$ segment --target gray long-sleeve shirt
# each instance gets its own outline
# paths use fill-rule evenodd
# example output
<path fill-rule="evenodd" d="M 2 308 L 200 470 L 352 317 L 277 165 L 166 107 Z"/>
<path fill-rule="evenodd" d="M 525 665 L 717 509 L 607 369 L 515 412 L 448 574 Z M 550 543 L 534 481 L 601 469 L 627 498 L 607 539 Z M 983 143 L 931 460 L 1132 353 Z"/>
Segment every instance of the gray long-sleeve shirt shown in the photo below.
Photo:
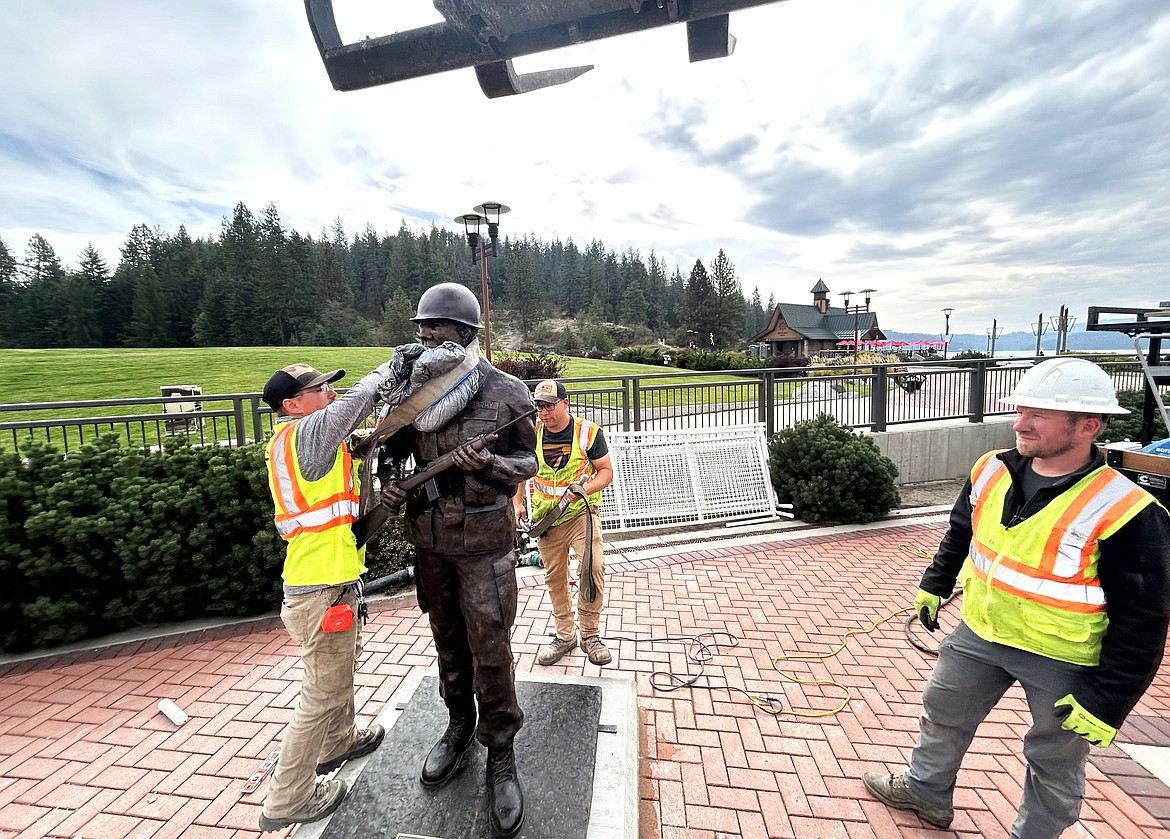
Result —
<path fill-rule="evenodd" d="M 298 420 L 296 453 L 299 467 L 303 476 L 309 481 L 319 480 L 327 474 L 335 461 L 338 448 L 372 411 L 377 400 L 377 388 L 387 372 L 380 366 L 353 385 L 345 394 L 323 409 L 314 412 Z"/>

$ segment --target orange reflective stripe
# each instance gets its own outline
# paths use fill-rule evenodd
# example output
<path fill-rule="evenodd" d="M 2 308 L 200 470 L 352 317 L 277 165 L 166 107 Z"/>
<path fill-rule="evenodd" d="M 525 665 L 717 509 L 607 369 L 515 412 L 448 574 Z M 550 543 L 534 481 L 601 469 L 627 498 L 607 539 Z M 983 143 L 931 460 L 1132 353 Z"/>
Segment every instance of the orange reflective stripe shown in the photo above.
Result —
<path fill-rule="evenodd" d="M 1090 482 L 1066 507 L 1050 532 L 1041 559 L 1038 571 L 1047 576 L 1052 575 L 1059 557 L 1059 548 L 1069 528 L 1089 505 L 1096 500 L 1098 494 L 1113 480 L 1113 476 L 1107 469 L 1094 476 Z M 1091 548 L 1088 553 L 1082 551 L 1080 567 L 1081 573 L 1087 567 Z M 1091 545 L 1096 542 L 1086 542 L 1086 549 Z"/>
<path fill-rule="evenodd" d="M 1090 533 L 1090 541 L 1095 544 L 1100 538 L 1102 533 L 1111 527 L 1132 510 L 1139 509 L 1145 505 L 1147 493 L 1134 484 L 1118 501 L 1113 504 L 1107 516 L 1102 516 Z M 1131 483 L 1126 478 L 1124 483 Z M 1115 481 L 1118 476 L 1114 475 Z"/>
<path fill-rule="evenodd" d="M 575 427 L 573 436 L 574 448 L 569 457 L 569 463 L 579 456 L 580 461 L 573 475 L 562 484 L 554 478 L 552 483 L 541 479 L 539 474 L 532 479 L 534 500 L 555 501 L 567 490 L 568 484 L 580 481 L 586 474 L 591 465 L 586 454 L 596 438 L 599 426 L 580 417 L 574 419 Z M 537 446 L 539 450 L 543 444 L 543 424 L 538 421 Z"/>
<path fill-rule="evenodd" d="M 343 525 L 356 520 L 359 502 L 355 493 L 352 457 L 346 445 L 341 447 L 342 489 L 326 497 L 309 503 L 296 460 L 294 438 L 296 422 L 292 421 L 279 428 L 275 433 L 271 443 L 269 463 L 270 481 L 274 489 L 275 523 L 278 534 L 287 540 L 302 532 L 318 532 Z"/>
<path fill-rule="evenodd" d="M 983 517 L 984 501 L 999 489 L 999 484 L 1012 479 L 1003 461 L 995 460 L 996 452 L 989 452 L 982 457 L 971 472 L 971 494 L 976 497 L 975 506 L 971 511 L 971 531 L 973 535 L 979 533 L 979 522 Z M 989 462 L 991 466 L 989 471 Z"/>

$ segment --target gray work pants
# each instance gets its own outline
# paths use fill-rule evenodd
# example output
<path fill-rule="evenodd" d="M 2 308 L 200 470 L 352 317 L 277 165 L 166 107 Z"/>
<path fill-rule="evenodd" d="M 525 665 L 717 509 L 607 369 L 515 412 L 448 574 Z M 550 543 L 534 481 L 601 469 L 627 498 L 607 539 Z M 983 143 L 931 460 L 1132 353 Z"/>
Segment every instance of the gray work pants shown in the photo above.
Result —
<path fill-rule="evenodd" d="M 941 644 L 937 664 L 924 691 L 919 737 L 905 779 L 912 792 L 941 807 L 951 807 L 958 770 L 980 724 L 1016 680 L 1024 689 L 1033 721 L 1022 746 L 1027 768 L 1017 817 L 1010 835 L 1011 839 L 1055 839 L 1079 817 L 1084 788 L 1089 743 L 1075 733 L 1062 729 L 1052 703 L 1075 690 L 1086 668 L 985 641 L 962 623 Z"/>

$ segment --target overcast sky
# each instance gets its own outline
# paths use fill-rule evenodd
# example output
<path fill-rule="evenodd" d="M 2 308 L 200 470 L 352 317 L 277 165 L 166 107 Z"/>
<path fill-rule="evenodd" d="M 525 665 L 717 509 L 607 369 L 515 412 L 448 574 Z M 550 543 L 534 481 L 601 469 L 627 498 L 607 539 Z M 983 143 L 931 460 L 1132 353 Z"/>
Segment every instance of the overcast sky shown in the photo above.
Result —
<path fill-rule="evenodd" d="M 597 68 L 567 85 L 505 99 L 486 100 L 468 69 L 347 93 L 331 89 L 299 0 L 53 0 L 7 3 L 0 7 L 0 237 L 19 259 L 34 231 L 46 237 L 66 265 L 91 241 L 114 266 L 129 228 L 141 222 L 173 235 L 183 223 L 194 237 L 214 235 L 240 200 L 256 214 L 273 201 L 287 228 L 315 235 L 339 217 L 351 236 L 371 223 L 379 233 L 444 224 L 487 199 L 510 205 L 500 231 L 652 252 L 685 272 L 724 249 L 745 288 L 787 302 L 812 302 L 808 291 L 822 277 L 840 306 L 839 291 L 874 288 L 873 305 L 887 331 L 942 331 L 942 307 L 953 307 L 952 332 L 983 332 L 993 321 L 1013 332 L 1067 304 L 1082 323 L 1087 305 L 1152 306 L 1170 297 L 1170 5 L 1163 0 L 930 0 L 792 0 L 731 14 L 737 49 L 731 58 L 688 64 L 685 27 L 677 25 L 516 60 L 519 72 L 592 63 Z M 442 20 L 428 0 L 334 0 L 340 30 L 346 42 Z"/>

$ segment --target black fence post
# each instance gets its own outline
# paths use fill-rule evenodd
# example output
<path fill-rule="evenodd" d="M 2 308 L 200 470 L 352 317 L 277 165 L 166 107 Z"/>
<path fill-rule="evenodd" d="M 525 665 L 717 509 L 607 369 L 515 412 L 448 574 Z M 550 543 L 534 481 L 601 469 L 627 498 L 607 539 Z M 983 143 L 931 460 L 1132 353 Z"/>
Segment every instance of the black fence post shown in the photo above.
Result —
<path fill-rule="evenodd" d="M 257 442 L 263 441 L 266 435 L 263 425 L 262 417 L 260 409 L 260 399 L 254 396 L 250 397 L 253 433 L 253 439 Z"/>
<path fill-rule="evenodd" d="M 241 447 L 245 445 L 247 440 L 245 419 L 243 407 L 243 403 L 244 397 L 236 396 L 233 399 L 233 406 L 234 420 L 236 433 L 235 437 L 237 447 Z"/>
<path fill-rule="evenodd" d="M 622 410 L 622 431 L 631 431 L 631 398 L 633 401 L 633 430 L 641 430 L 640 404 L 639 406 L 640 395 L 637 377 L 623 377 L 621 390 Z"/>
<path fill-rule="evenodd" d="M 985 395 L 987 376 L 987 365 L 994 362 L 987 360 L 980 359 L 974 361 L 970 374 L 969 393 L 969 423 L 980 423 L 984 421 L 985 405 Z"/>
<path fill-rule="evenodd" d="M 887 420 L 888 378 L 886 365 L 876 365 L 871 368 L 873 372 L 871 387 L 870 406 L 871 425 L 870 429 L 874 432 L 884 432 L 887 427 Z"/>
<path fill-rule="evenodd" d="M 765 426 L 765 434 L 769 437 L 774 434 L 774 409 L 773 405 L 774 391 L 774 378 L 771 372 L 763 370 L 758 373 L 759 379 L 757 402 L 758 418 Z"/>

